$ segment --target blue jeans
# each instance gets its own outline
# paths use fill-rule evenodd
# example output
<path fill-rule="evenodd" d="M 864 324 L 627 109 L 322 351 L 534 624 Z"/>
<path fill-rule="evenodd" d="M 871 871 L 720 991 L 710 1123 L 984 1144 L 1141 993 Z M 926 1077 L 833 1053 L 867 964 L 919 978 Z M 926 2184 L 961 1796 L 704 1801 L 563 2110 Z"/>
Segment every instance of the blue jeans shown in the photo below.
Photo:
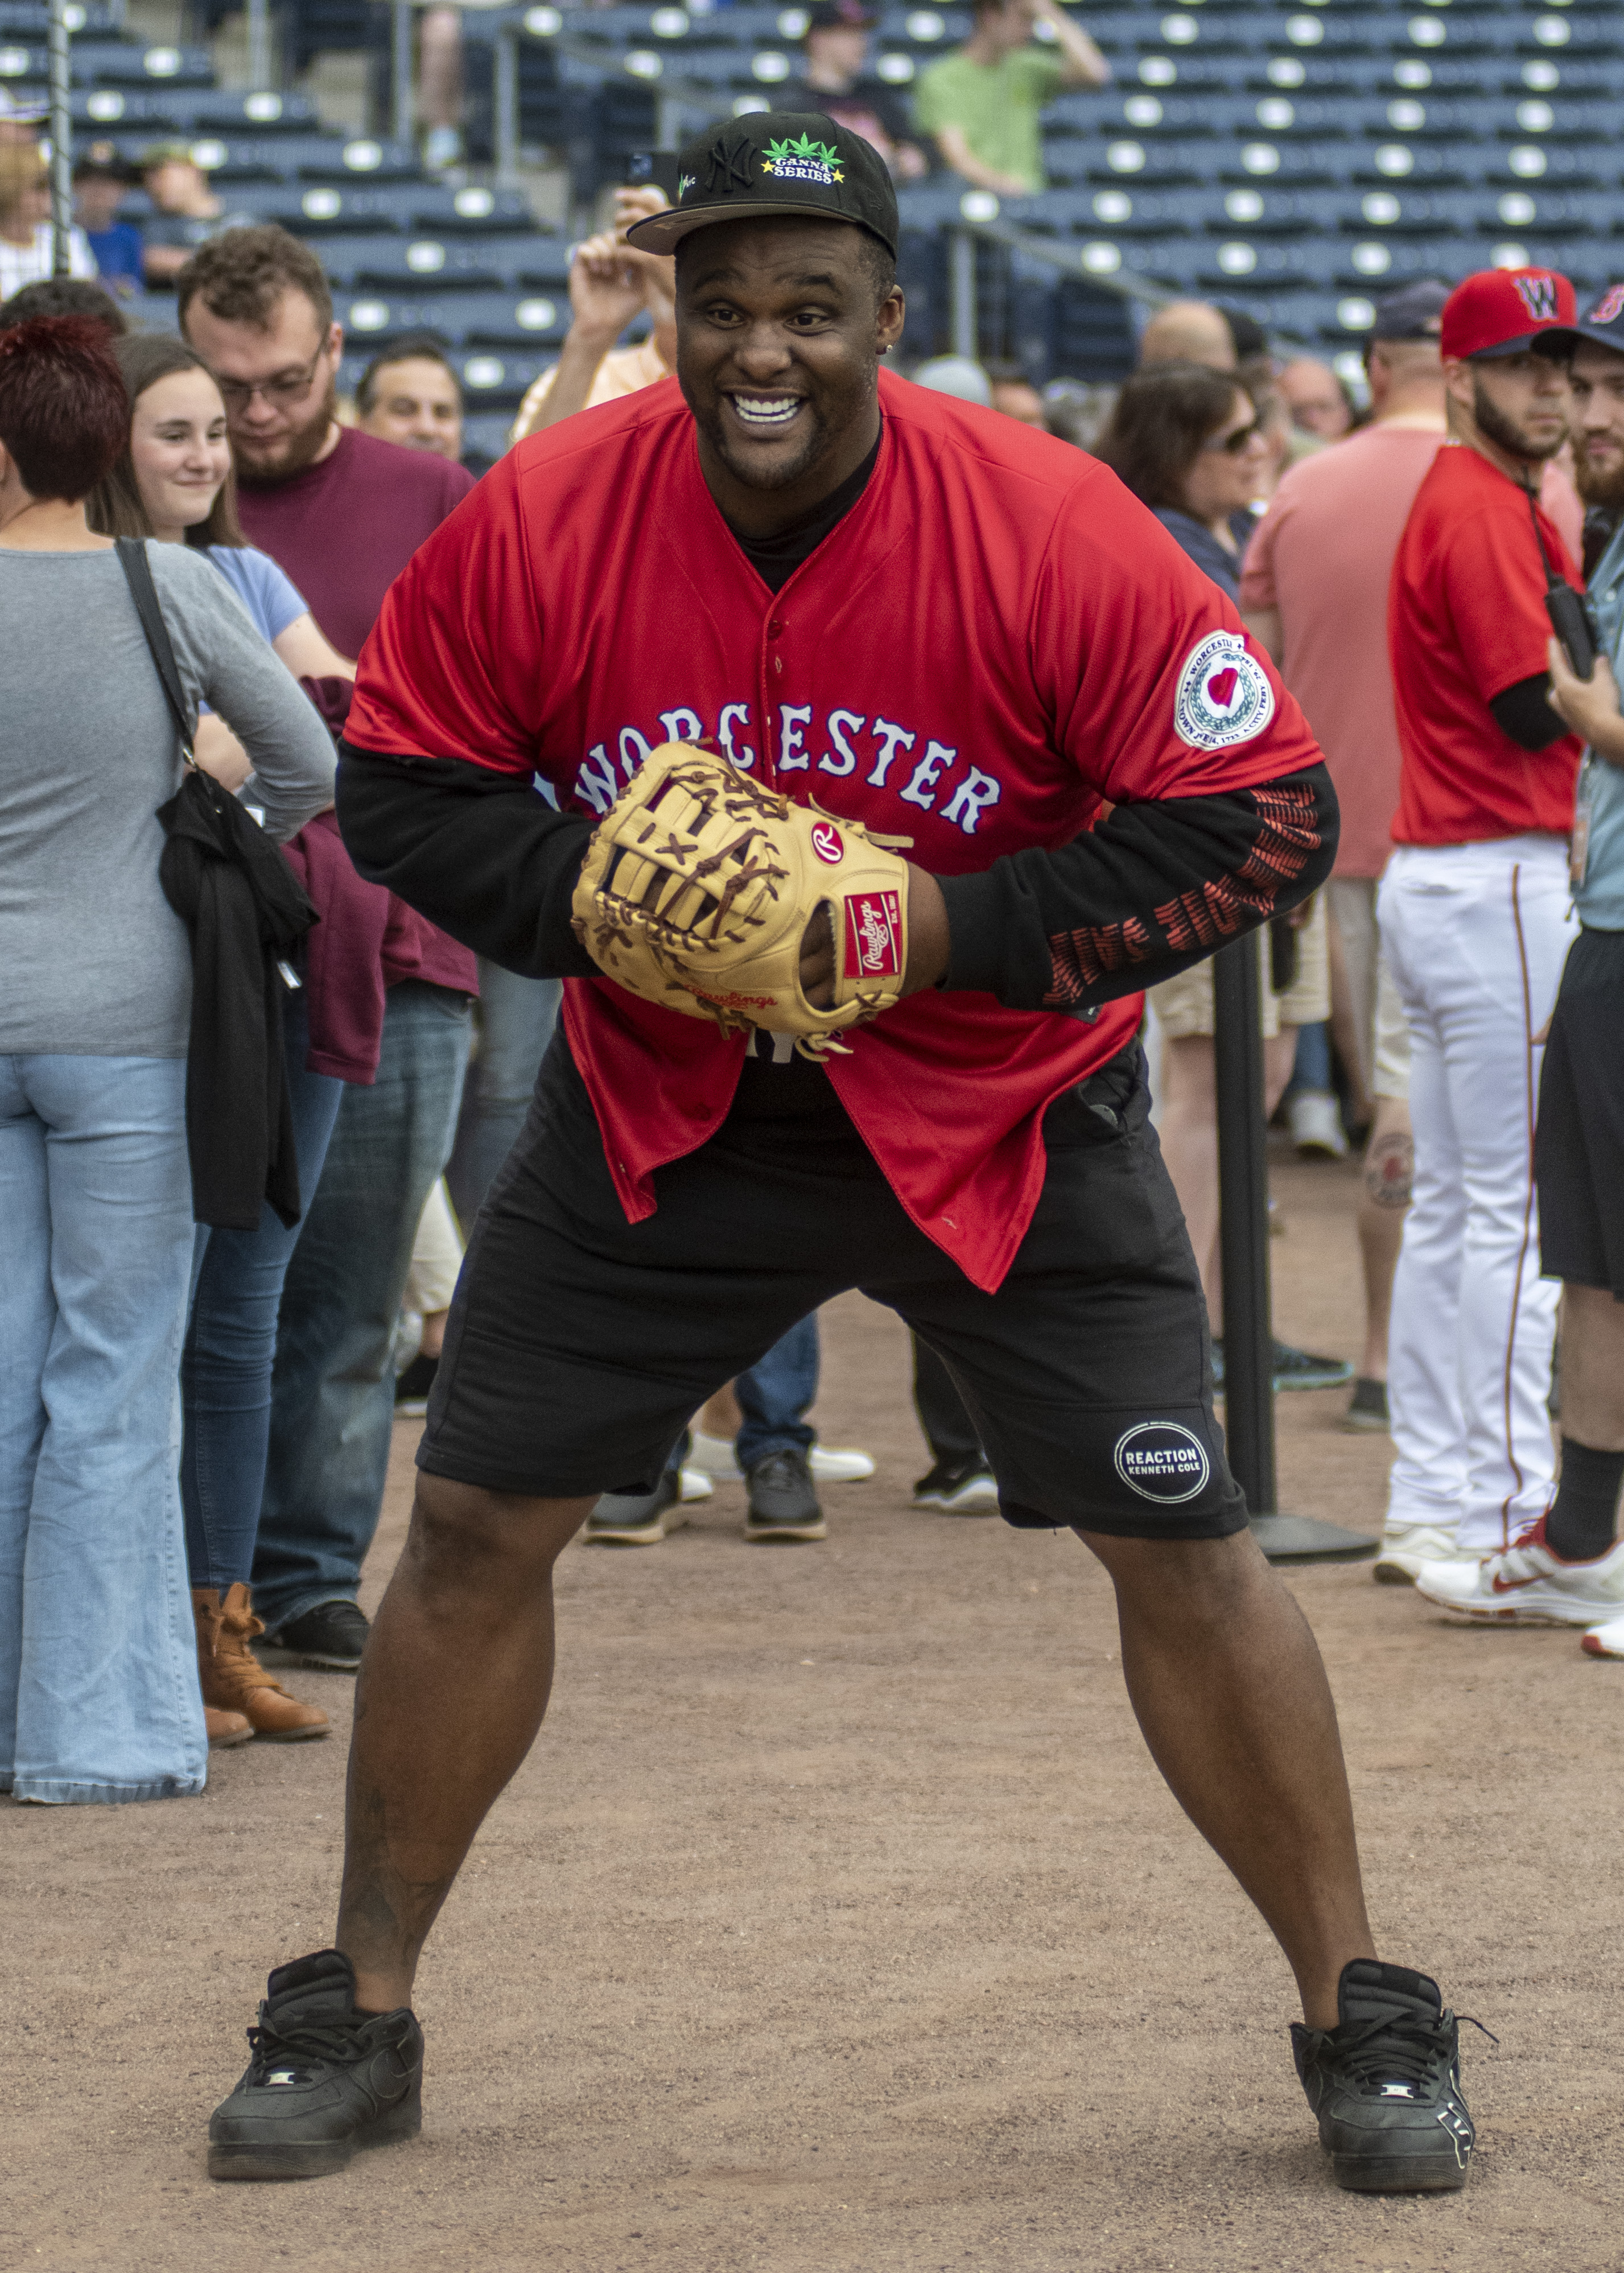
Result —
<path fill-rule="evenodd" d="M 479 1039 L 467 1080 L 452 1156 L 445 1174 L 453 1206 L 466 1235 L 488 1189 L 524 1126 L 541 1060 L 553 1036 L 562 997 L 560 980 L 522 978 L 482 957 L 479 963 Z"/>
<path fill-rule="evenodd" d="M 184 1422 L 181 1483 L 191 1586 L 223 1590 L 251 1577 L 267 1459 L 278 1313 L 283 1281 L 304 1220 L 289 1228 L 267 1204 L 253 1233 L 197 1227 L 191 1315 L 181 1366 Z M 308 1215 L 344 1091 L 342 1081 L 307 1070 L 308 1017 L 301 994 L 285 1008 L 285 1060 L 301 1194 Z"/>
<path fill-rule="evenodd" d="M 1294 1091 L 1330 1091 L 1334 1086 L 1328 1024 L 1321 1022 L 1298 1028 L 1290 1090 Z"/>
<path fill-rule="evenodd" d="M 372 1086 L 345 1085 L 321 1177 L 307 1211 L 283 1287 L 273 1379 L 269 1452 L 252 1574 L 257 1611 L 275 1629 L 327 1601 L 353 1599 L 380 1512 L 394 1422 L 394 1342 L 418 1220 L 451 1149 L 470 1044 L 470 998 L 430 984 L 407 980 L 387 990 L 378 1075 Z"/>
<path fill-rule="evenodd" d="M 0 1271 L 0 1787 L 30 1800 L 56 1803 L 130 1802 L 200 1792 L 206 1781 L 207 1745 L 185 1566 L 177 1476 L 180 1433 L 178 1374 L 194 1229 L 184 1130 L 184 1060 L 39 1054 L 0 1057 L 0 1220 L 4 1226 L 4 1266 Z"/>
<path fill-rule="evenodd" d="M 801 1416 L 815 1400 L 818 1388 L 820 1353 L 817 1317 L 814 1311 L 785 1334 L 752 1369 L 736 1377 L 734 1391 L 743 1418 L 735 1445 L 735 1459 L 745 1471 L 776 1452 L 791 1449 L 808 1453 L 816 1434 Z"/>

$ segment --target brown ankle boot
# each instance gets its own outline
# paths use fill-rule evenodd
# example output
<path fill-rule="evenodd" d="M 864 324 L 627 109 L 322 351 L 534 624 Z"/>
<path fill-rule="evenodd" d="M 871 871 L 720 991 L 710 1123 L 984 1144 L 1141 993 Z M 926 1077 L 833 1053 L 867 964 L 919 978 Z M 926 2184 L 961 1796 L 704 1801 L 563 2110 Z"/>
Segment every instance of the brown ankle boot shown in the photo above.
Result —
<path fill-rule="evenodd" d="M 251 1741 L 254 1735 L 253 1727 L 242 1713 L 220 1711 L 206 1705 L 204 1708 L 207 1744 L 212 1748 L 229 1748 Z"/>
<path fill-rule="evenodd" d="M 290 1741 L 327 1735 L 329 1717 L 320 1709 L 297 1700 L 254 1658 L 250 1642 L 264 1631 L 263 1622 L 253 1615 L 249 1587 L 238 1581 L 227 1591 L 223 1603 L 215 1589 L 192 1589 L 199 1640 L 200 1676 L 206 1707 L 244 1716 L 257 1737 L 269 1741 Z"/>

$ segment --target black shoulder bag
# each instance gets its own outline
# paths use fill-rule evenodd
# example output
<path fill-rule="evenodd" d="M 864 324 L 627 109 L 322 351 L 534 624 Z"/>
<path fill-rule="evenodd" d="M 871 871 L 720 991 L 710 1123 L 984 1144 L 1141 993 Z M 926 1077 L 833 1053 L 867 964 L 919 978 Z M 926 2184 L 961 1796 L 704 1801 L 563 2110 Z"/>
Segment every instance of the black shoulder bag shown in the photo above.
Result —
<path fill-rule="evenodd" d="M 277 964 L 319 917 L 282 852 L 237 800 L 196 765 L 183 688 L 143 541 L 119 538 L 116 549 L 177 729 L 187 772 L 178 791 L 156 813 L 167 839 L 160 861 L 160 886 L 191 936 L 193 982 L 186 1081 L 186 1122 L 195 1220 L 222 1229 L 255 1230 L 266 1201 L 289 1227 L 299 1219 L 301 1203 L 283 1056 L 283 982 Z"/>
<path fill-rule="evenodd" d="M 1547 584 L 1545 604 L 1553 630 L 1562 647 L 1570 669 L 1582 680 L 1590 681 L 1599 649 L 1598 636 L 1585 598 L 1556 573 L 1549 558 L 1539 526 L 1536 491 L 1530 484 L 1524 487 L 1530 508 L 1530 517 Z"/>

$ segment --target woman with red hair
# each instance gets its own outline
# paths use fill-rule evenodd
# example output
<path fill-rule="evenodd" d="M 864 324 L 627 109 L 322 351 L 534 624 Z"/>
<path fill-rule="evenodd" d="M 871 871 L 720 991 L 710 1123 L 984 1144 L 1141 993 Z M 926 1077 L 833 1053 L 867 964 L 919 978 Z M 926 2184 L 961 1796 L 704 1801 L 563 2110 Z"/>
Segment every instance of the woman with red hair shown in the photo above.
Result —
<path fill-rule="evenodd" d="M 184 1102 L 192 976 L 187 932 L 160 889 L 161 806 L 183 778 L 178 737 L 113 542 L 88 529 L 84 501 L 124 448 L 131 413 L 105 328 L 82 317 L 28 321 L 0 334 L 0 683 L 9 731 L 0 746 L 0 1215 L 7 1228 L 0 1289 L 0 1788 L 35 1803 L 129 1802 L 201 1790 L 207 1755 L 178 1496 L 180 1353 L 194 1235 Z M 210 563 L 182 545 L 152 545 L 147 553 L 192 720 L 206 700 L 247 749 L 268 833 L 285 839 L 331 799 L 334 757 L 327 730 Z"/>

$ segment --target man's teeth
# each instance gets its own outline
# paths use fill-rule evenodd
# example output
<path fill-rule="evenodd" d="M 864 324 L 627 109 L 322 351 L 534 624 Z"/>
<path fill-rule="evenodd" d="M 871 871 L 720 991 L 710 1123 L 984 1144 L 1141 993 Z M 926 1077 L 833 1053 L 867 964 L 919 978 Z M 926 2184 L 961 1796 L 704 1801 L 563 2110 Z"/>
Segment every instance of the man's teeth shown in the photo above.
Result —
<path fill-rule="evenodd" d="M 800 409 L 800 397 L 789 397 L 768 400 L 734 396 L 733 400 L 734 409 L 743 422 L 763 429 L 787 424 Z"/>

